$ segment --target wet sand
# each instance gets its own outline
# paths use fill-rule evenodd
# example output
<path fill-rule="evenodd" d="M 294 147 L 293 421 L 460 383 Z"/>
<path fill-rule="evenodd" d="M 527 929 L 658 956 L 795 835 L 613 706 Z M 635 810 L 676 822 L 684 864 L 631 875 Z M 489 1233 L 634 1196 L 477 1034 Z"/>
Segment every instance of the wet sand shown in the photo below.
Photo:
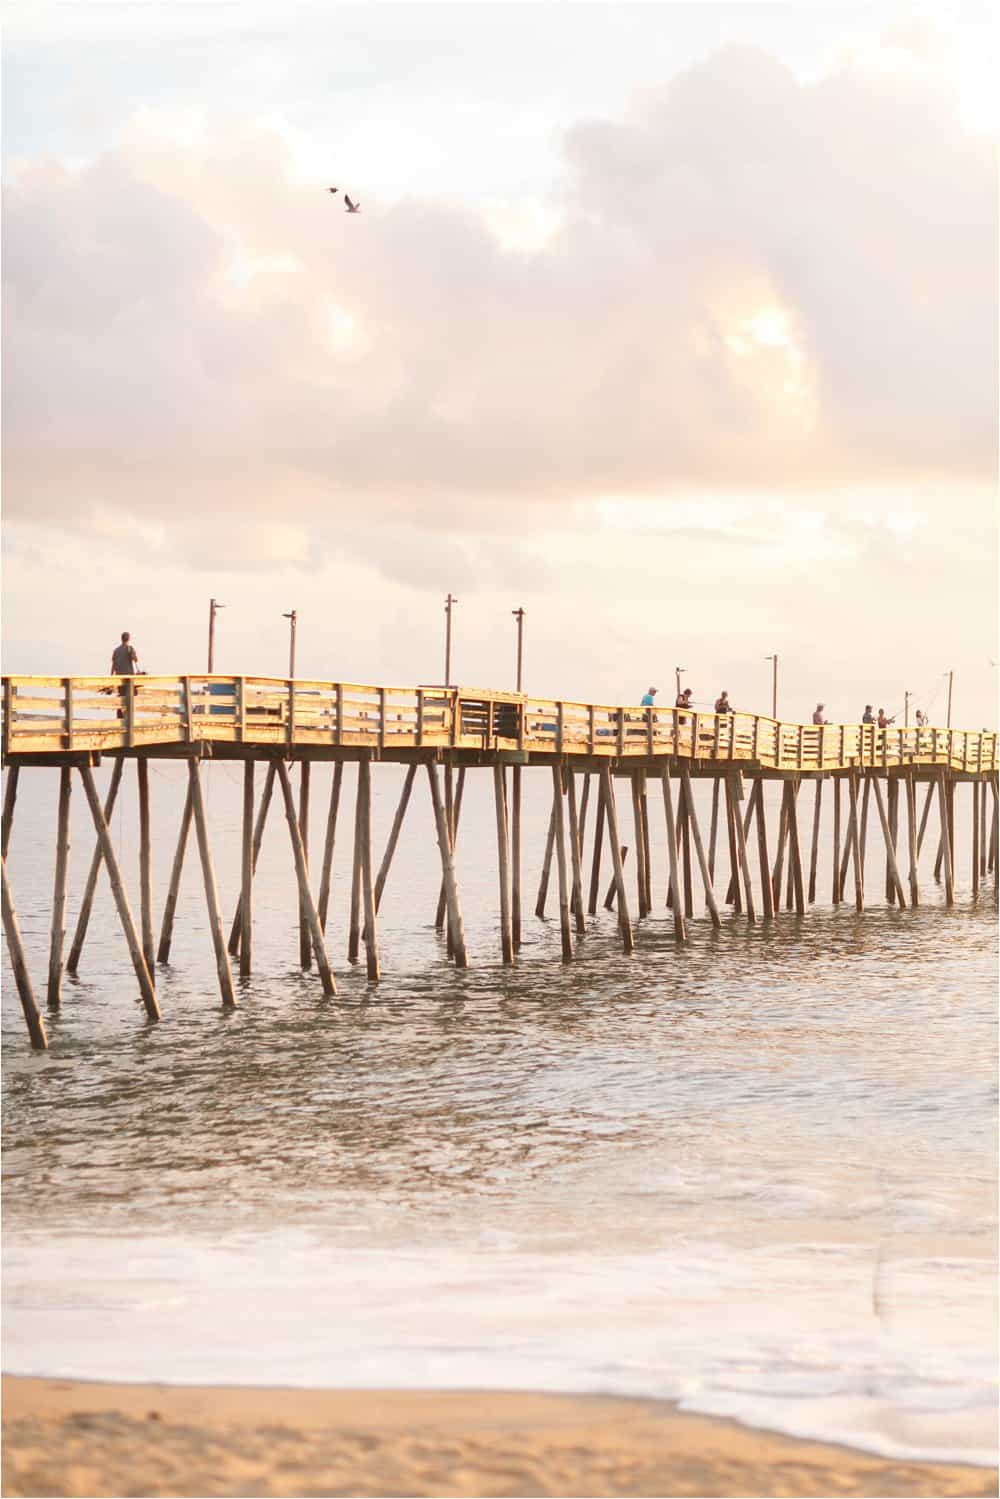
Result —
<path fill-rule="evenodd" d="M 121 1385 L 3 1377 L 3 1494 L 8 1495 L 743 1495 L 997 1495 L 997 1470 L 882 1459 L 837 1446 L 788 1438 L 722 1421 L 679 1413 L 667 1402 L 522 1393 L 341 1391 Z"/>

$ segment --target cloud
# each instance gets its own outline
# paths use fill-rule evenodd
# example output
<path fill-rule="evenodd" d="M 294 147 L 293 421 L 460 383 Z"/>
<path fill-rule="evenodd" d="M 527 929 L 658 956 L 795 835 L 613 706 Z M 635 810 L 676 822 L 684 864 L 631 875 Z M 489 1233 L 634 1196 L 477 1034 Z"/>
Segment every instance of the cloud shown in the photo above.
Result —
<path fill-rule="evenodd" d="M 565 135 L 562 174 L 550 202 L 506 213 L 506 223 L 545 226 L 522 235 L 506 230 L 495 209 L 438 199 L 365 200 L 351 220 L 317 183 L 303 180 L 281 135 L 245 122 L 177 138 L 145 115 L 117 147 L 78 171 L 39 157 L 17 163 L 7 194 L 5 226 L 5 497 L 12 518 L 88 531 L 101 515 L 119 514 L 123 529 L 161 527 L 188 556 L 206 533 L 239 564 L 309 559 L 313 533 L 354 550 L 358 533 L 392 528 L 392 572 L 404 565 L 409 533 L 447 531 L 516 536 L 587 500 L 780 491 L 792 495 L 832 487 L 989 482 L 996 465 L 996 191 L 994 146 L 962 131 L 955 102 L 929 68 L 895 71 L 849 62 L 811 84 L 755 49 L 730 46 L 638 98 L 624 119 L 581 121 Z"/>

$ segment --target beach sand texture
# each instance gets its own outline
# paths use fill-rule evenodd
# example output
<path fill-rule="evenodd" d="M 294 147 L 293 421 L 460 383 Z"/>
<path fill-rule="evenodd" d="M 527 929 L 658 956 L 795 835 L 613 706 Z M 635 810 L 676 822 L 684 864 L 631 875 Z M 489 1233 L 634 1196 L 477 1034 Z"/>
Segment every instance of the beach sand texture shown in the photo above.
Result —
<path fill-rule="evenodd" d="M 762 1495 L 997 1495 L 997 1470 L 880 1459 L 848 1449 L 746 1429 L 730 1422 L 682 1414 L 665 1402 L 520 1393 L 275 1390 L 102 1384 L 5 1376 L 3 1382 L 3 1491 L 5 1495 Z"/>

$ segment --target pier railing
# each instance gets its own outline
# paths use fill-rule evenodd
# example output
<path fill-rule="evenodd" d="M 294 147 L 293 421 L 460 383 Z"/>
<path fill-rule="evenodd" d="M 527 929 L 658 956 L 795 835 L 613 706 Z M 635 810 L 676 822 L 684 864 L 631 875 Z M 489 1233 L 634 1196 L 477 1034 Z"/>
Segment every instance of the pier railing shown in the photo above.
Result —
<path fill-rule="evenodd" d="M 3 750 L 5 757 L 123 750 L 209 741 L 276 747 L 366 747 L 389 759 L 396 751 L 435 748 L 609 757 L 675 756 L 691 760 L 747 762 L 776 771 L 811 772 L 859 767 L 947 766 L 951 771 L 980 774 L 1000 769 L 997 732 L 852 724 L 803 725 L 743 712 L 722 714 L 674 708 L 608 705 L 539 698 L 489 689 L 432 686 L 396 687 L 314 680 L 189 674 L 180 676 L 86 677 L 7 676 L 3 678 Z"/>

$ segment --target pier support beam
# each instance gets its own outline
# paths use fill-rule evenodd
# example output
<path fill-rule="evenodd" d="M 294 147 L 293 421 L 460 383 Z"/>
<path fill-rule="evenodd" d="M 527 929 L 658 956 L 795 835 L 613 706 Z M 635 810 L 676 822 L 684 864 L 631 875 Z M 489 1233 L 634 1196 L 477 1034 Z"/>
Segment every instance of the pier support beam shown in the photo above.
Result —
<path fill-rule="evenodd" d="M 864 881 L 858 798 L 858 771 L 850 770 L 848 781 L 850 804 L 850 811 L 848 835 L 850 851 L 853 863 L 855 899 L 856 911 L 860 913 L 864 908 Z"/>
<path fill-rule="evenodd" d="M 571 885 L 570 912 L 574 919 L 576 932 L 582 935 L 587 930 L 583 906 L 582 887 L 581 852 L 582 837 L 581 822 L 577 806 L 575 772 L 570 768 L 567 772 L 567 803 L 571 860 Z M 585 801 L 589 790 L 589 782 L 585 781 L 583 794 Z M 582 809 L 585 816 L 586 804 Z"/>
<path fill-rule="evenodd" d="M 647 885 L 640 788 L 641 771 L 633 770 L 630 776 L 630 781 L 636 854 L 635 862 L 638 918 L 641 919 L 650 913 L 647 903 Z"/>
<path fill-rule="evenodd" d="M 972 896 L 974 901 L 978 901 L 980 873 L 980 788 L 979 782 L 972 782 L 972 866 L 971 870 L 972 878 Z"/>
<path fill-rule="evenodd" d="M 555 809 L 553 804 L 548 827 L 542 867 L 535 908 L 536 919 L 545 920 L 545 909 L 553 855 L 555 844 Z"/>
<path fill-rule="evenodd" d="M 360 868 L 364 915 L 364 938 L 366 953 L 366 970 L 369 981 L 376 982 L 380 980 L 380 968 L 377 943 L 376 906 L 373 883 L 372 831 L 371 820 L 371 762 L 367 757 L 359 761 L 359 797 L 362 809 L 361 821 Z"/>
<path fill-rule="evenodd" d="M 243 774 L 243 795 L 241 841 L 241 891 L 239 907 L 240 928 L 239 935 L 239 970 L 241 979 L 249 979 L 252 969 L 254 843 L 255 762 L 249 757 L 244 761 Z"/>
<path fill-rule="evenodd" d="M 512 945 L 515 955 L 522 945 L 522 860 L 521 843 L 522 769 L 521 765 L 513 765 L 511 773 L 510 826 L 511 856 L 511 913 Z"/>
<path fill-rule="evenodd" d="M 945 886 L 946 906 L 951 907 L 954 903 L 954 893 L 951 824 L 949 801 L 949 783 L 943 771 L 938 778 L 939 807 L 941 826 L 940 856 L 943 863 Z"/>
<path fill-rule="evenodd" d="M 887 865 L 893 888 L 893 894 L 901 909 L 905 909 L 906 904 L 902 881 L 899 872 L 891 828 L 878 779 L 873 772 L 871 778 L 877 810 L 885 844 Z"/>
<path fill-rule="evenodd" d="M 494 797 L 498 855 L 498 865 L 501 951 L 503 964 L 510 967 L 514 962 L 514 945 L 511 916 L 511 876 L 509 831 L 504 767 L 498 763 L 493 766 Z"/>
<path fill-rule="evenodd" d="M 274 761 L 276 774 L 282 794 L 293 854 L 300 897 L 304 906 L 312 940 L 313 950 L 324 993 L 330 997 L 336 993 L 335 981 L 328 961 L 323 934 L 310 889 L 308 867 L 299 829 L 297 816 L 288 771 L 284 761 Z"/>
<path fill-rule="evenodd" d="M 624 949 L 629 954 L 634 950 L 634 939 L 624 880 L 623 862 L 613 784 L 610 769 L 606 764 L 600 769 L 600 789 L 605 811 L 606 825 L 614 871 L 614 879 L 617 897 L 618 918 Z"/>
<path fill-rule="evenodd" d="M 374 896 L 376 913 L 379 909 L 385 885 L 398 842 L 417 771 L 417 764 L 413 763 L 407 769 L 403 786 L 375 883 Z"/>
<path fill-rule="evenodd" d="M 553 794 L 554 838 L 558 878 L 560 923 L 562 958 L 564 963 L 572 961 L 573 951 L 569 907 L 569 886 L 566 856 L 565 823 L 563 804 L 563 768 L 559 763 L 552 766 Z"/>
<path fill-rule="evenodd" d="M 917 823 L 916 808 L 916 787 L 913 772 L 909 771 L 905 779 L 905 786 L 907 813 L 909 868 L 908 872 L 911 907 L 916 908 L 919 904 Z"/>
<path fill-rule="evenodd" d="M 356 964 L 359 959 L 361 936 L 362 870 L 362 825 L 364 814 L 363 804 L 361 763 L 359 760 L 355 802 L 351 889 L 347 957 L 349 963 Z"/>
<path fill-rule="evenodd" d="M 709 912 L 713 926 L 718 930 L 721 926 L 721 920 L 696 813 L 690 769 L 682 763 L 680 769 L 681 786 L 689 825 L 693 839 L 697 861 L 702 880 L 706 906 Z"/>
<path fill-rule="evenodd" d="M 821 776 L 815 783 L 814 802 L 807 901 L 810 905 L 815 903 L 816 898 L 818 859 L 822 801 L 823 781 Z"/>
<path fill-rule="evenodd" d="M 840 905 L 842 898 L 842 887 L 840 867 L 841 823 L 841 781 L 838 776 L 833 782 L 833 804 L 834 808 L 833 827 L 832 890 L 832 905 Z"/>
<path fill-rule="evenodd" d="M 759 873 L 760 873 L 763 916 L 766 920 L 774 919 L 775 906 L 768 851 L 766 821 L 766 811 L 763 780 L 758 777 L 750 802 L 755 805 Z"/>
<path fill-rule="evenodd" d="M 428 761 L 427 766 L 437 837 L 440 853 L 449 929 L 455 962 L 459 968 L 468 968 L 464 928 L 458 892 L 453 848 L 442 798 L 437 766 L 433 761 Z"/>
<path fill-rule="evenodd" d="M 193 813 L 190 785 L 186 789 L 181 822 L 165 904 L 157 953 L 157 963 L 168 964 L 181 877 Z"/>
<path fill-rule="evenodd" d="M 147 968 L 120 871 L 105 813 L 102 808 L 90 765 L 82 764 L 79 769 L 113 894 L 146 1011 L 150 1019 L 160 1019 L 160 1012 L 151 976 Z"/>
<path fill-rule="evenodd" d="M 661 773 L 668 855 L 668 877 L 669 903 L 672 910 L 675 940 L 682 942 L 687 941 L 686 927 L 681 895 L 679 869 L 677 832 L 671 780 L 668 767 L 664 764 Z"/>
<path fill-rule="evenodd" d="M 708 862 L 710 877 L 714 885 L 717 837 L 719 814 L 720 782 L 719 777 L 713 778 Z"/>
<path fill-rule="evenodd" d="M 13 764 L 8 767 L 3 806 L 2 819 L 2 858 L 6 858 L 8 852 L 19 780 L 20 768 L 17 764 Z"/>
<path fill-rule="evenodd" d="M 805 911 L 804 883 L 797 815 L 797 801 L 801 783 L 796 779 L 790 789 L 788 812 L 789 864 L 789 877 L 794 897 L 794 906 L 797 915 L 803 915 Z"/>
<path fill-rule="evenodd" d="M 14 906 L 4 857 L 0 861 L 2 872 L 2 921 L 6 944 L 32 1048 L 36 1050 L 46 1050 L 48 1046 L 45 1024 L 35 998 L 27 966 L 17 914 Z M 9 823 L 5 830 L 9 838 Z"/>
<path fill-rule="evenodd" d="M 236 1000 L 224 934 L 209 840 L 207 822 L 198 760 L 193 757 L 188 760 L 189 782 L 196 835 L 201 863 L 209 924 L 215 956 L 221 996 L 225 1008 L 236 1008 Z"/>
<path fill-rule="evenodd" d="M 601 857 L 604 835 L 605 813 L 604 803 L 598 786 L 592 861 L 588 901 L 588 915 L 596 915 L 600 892 L 600 877 Z"/>
<path fill-rule="evenodd" d="M 317 911 L 321 927 L 325 935 L 327 923 L 328 910 L 331 887 L 337 824 L 343 777 L 343 762 L 339 761 L 334 765 L 328 809 Z"/>
<path fill-rule="evenodd" d="M 274 761 L 269 761 L 253 834 L 252 861 L 251 875 L 255 874 L 261 848 L 263 835 L 271 800 L 276 772 Z M 241 910 L 238 904 L 231 927 L 228 948 L 231 955 L 236 956 L 240 951 L 242 936 L 242 919 Z M 191 814 L 189 801 L 185 810 L 186 824 L 182 824 L 181 837 L 178 846 L 178 855 L 183 860 L 183 849 Z M 162 956 L 160 961 L 166 961 Z"/>
<path fill-rule="evenodd" d="M 464 766 L 459 768 L 457 783 L 453 791 L 453 768 L 446 764 L 444 781 L 445 787 L 445 799 L 444 804 L 452 854 L 454 857 L 461 814 L 466 772 Z M 447 899 L 445 884 L 443 880 L 440 888 L 435 920 L 435 925 L 438 930 L 447 930 L 448 956 L 454 957 L 452 946 L 451 923 L 446 921 Z"/>
<path fill-rule="evenodd" d="M 64 765 L 60 770 L 60 781 L 57 820 L 56 855 L 47 990 L 47 1003 L 50 1009 L 58 1009 L 61 1002 L 61 985 L 63 966 L 63 947 L 65 936 L 70 839 L 71 769 Z"/>
<path fill-rule="evenodd" d="M 99 835 L 91 861 L 74 935 L 67 958 L 66 972 L 74 977 L 77 973 L 80 959 L 89 924 L 98 878 L 104 857 L 102 840 Z M 102 815 L 105 823 L 109 823 L 113 812 L 123 772 L 124 760 L 119 756 L 113 764 L 111 777 Z"/>
<path fill-rule="evenodd" d="M 308 863 L 309 839 L 310 765 L 308 760 L 303 759 L 300 764 L 300 776 L 298 821 L 304 856 Z M 299 957 L 300 967 L 305 970 L 311 966 L 312 957 L 309 925 L 304 908 L 300 901 L 299 918 Z"/>
<path fill-rule="evenodd" d="M 744 824 L 740 814 L 740 801 L 742 790 L 742 778 L 737 772 L 727 775 L 726 788 L 727 799 L 731 809 L 731 820 L 739 868 L 743 881 L 744 901 L 748 923 L 756 923 L 756 916 L 751 873 L 747 851 Z"/>
<path fill-rule="evenodd" d="M 140 919 L 143 953 L 147 968 L 152 975 L 155 958 L 153 918 L 149 777 L 148 760 L 143 756 L 136 759 L 140 840 L 139 853 L 140 881 Z"/>

